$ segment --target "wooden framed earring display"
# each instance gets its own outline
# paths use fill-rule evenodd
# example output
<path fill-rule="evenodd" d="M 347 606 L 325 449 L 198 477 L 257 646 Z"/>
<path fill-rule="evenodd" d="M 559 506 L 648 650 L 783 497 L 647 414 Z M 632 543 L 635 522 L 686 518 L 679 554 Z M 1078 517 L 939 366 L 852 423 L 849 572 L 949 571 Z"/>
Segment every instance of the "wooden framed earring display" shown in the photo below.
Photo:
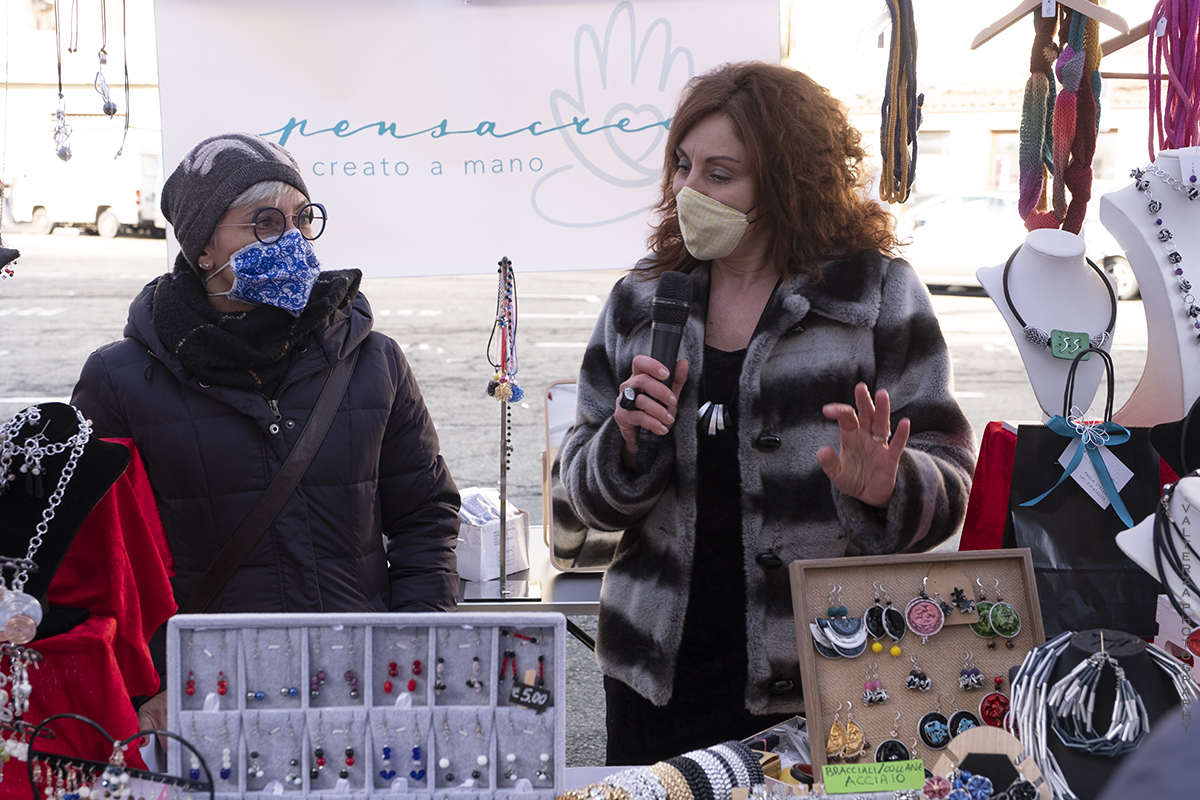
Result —
<path fill-rule="evenodd" d="M 849 711 L 869 742 L 852 764 L 873 762 L 880 742 L 895 738 L 932 769 L 947 744 L 933 748 L 918 729 L 924 717 L 939 710 L 949 720 L 958 711 L 970 712 L 986 726 L 980 707 L 981 700 L 999 688 L 1008 696 L 1010 669 L 1020 665 L 1028 651 L 1045 641 L 1030 550 L 1020 548 L 984 551 L 884 555 L 796 561 L 789 565 L 799 659 L 815 774 L 827 763 L 826 744 L 835 715 L 844 726 Z M 826 658 L 815 649 L 810 625 L 829 614 L 830 607 L 846 607 L 848 620 L 859 619 L 874 605 L 877 591 L 882 606 L 887 599 L 906 619 L 909 602 L 920 599 L 922 588 L 935 603 L 941 599 L 954 606 L 954 588 L 970 599 L 1009 603 L 1020 618 L 1020 629 L 1013 637 L 982 636 L 971 627 L 980 621 L 978 611 L 964 612 L 955 606 L 938 631 L 924 640 L 908 625 L 899 641 L 885 634 L 879 641 L 881 652 L 873 652 L 874 638 L 867 634 L 864 652 L 856 657 Z M 869 704 L 863 702 L 864 685 L 874 679 L 876 672 L 889 699 Z M 981 672 L 982 686 L 965 690 L 960 683 L 962 672 L 972 666 Z M 906 678 L 918 670 L 928 677 L 930 685 L 927 691 L 906 687 Z M 900 655 L 891 655 L 892 646 L 900 647 Z"/>

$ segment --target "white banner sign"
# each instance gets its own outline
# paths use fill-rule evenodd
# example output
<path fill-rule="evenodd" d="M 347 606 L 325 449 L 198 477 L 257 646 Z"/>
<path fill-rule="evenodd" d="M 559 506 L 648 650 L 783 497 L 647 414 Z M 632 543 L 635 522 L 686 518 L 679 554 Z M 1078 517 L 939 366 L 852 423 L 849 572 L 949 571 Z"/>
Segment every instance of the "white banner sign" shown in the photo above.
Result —
<path fill-rule="evenodd" d="M 359 267 L 370 277 L 491 272 L 502 255 L 526 271 L 629 268 L 644 252 L 650 206 L 656 201 L 670 116 L 688 79 L 723 62 L 756 59 L 779 63 L 779 0 L 358 0 L 332 3 L 321 0 L 155 0 L 165 165 L 169 173 L 191 146 L 209 135 L 248 130 L 280 143 L 296 157 L 314 201 L 326 204 L 330 222 L 317 250 L 325 268 Z"/>

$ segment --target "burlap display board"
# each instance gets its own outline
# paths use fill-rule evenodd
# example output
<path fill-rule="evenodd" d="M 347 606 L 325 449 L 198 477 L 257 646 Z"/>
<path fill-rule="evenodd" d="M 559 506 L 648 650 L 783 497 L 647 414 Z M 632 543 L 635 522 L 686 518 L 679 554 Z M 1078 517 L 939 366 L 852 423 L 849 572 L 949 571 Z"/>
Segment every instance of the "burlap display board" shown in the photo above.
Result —
<path fill-rule="evenodd" d="M 995 688 L 994 677 L 1003 676 L 1002 692 L 1009 694 L 1009 670 L 1022 662 L 1028 650 L 1045 641 L 1031 557 L 1028 548 L 969 552 L 910 554 L 797 561 L 790 563 L 790 574 L 799 657 L 815 772 L 826 764 L 825 741 L 839 703 L 843 723 L 849 701 L 854 719 L 870 744 L 856 762 L 873 762 L 875 747 L 890 736 L 899 711 L 898 739 L 910 748 L 932 770 L 942 752 L 926 747 L 917 734 L 918 723 L 925 714 L 937 710 L 940 695 L 942 713 L 949 718 L 957 709 L 979 714 L 979 701 Z M 950 624 L 958 619 L 978 619 L 955 610 L 942 629 L 925 643 L 909 629 L 898 644 L 902 652 L 897 658 L 888 653 L 894 642 L 885 635 L 882 653 L 873 653 L 869 636 L 866 651 L 857 658 L 826 659 L 815 651 L 808 623 L 827 615 L 831 587 L 841 586 L 841 602 L 853 617 L 862 615 L 874 602 L 873 582 L 881 583 L 901 613 L 935 567 L 956 569 L 969 583 L 967 596 L 979 598 L 978 577 L 989 600 L 995 601 L 995 581 L 999 579 L 1002 598 L 1019 612 L 1022 624 L 1011 649 L 997 636 L 993 649 L 966 624 Z M 868 669 L 876 664 L 889 700 L 868 706 L 861 700 Z M 958 681 L 968 652 L 985 680 L 981 689 L 963 690 Z M 905 687 L 905 680 L 913 669 L 913 655 L 933 684 L 927 693 Z"/>

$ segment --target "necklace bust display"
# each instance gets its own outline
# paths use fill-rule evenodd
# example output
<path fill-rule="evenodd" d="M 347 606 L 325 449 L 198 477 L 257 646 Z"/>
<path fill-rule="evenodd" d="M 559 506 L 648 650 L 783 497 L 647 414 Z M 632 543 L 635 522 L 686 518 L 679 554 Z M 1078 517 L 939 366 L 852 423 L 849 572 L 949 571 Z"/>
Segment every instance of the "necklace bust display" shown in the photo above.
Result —
<path fill-rule="evenodd" d="M 1145 427 L 1180 419 L 1200 394 L 1200 327 L 1200 291 L 1192 289 L 1192 282 L 1200 278 L 1200 230 L 1195 223 L 1200 213 L 1200 201 L 1193 201 L 1200 179 L 1194 184 L 1182 175 L 1181 151 L 1163 150 L 1151 164 L 1135 169 L 1131 184 L 1100 199 L 1100 219 L 1124 251 L 1140 287 L 1147 326 L 1147 358 L 1141 380 L 1124 406 L 1114 414 L 1114 420 L 1123 425 Z"/>
<path fill-rule="evenodd" d="M 128 465 L 131 454 L 125 446 L 101 441 L 93 436 L 91 423 L 77 410 L 62 403 L 48 403 L 25 408 L 0 428 L 0 520 L 0 576 L 3 580 L 0 596 L 0 623 L 9 641 L 21 644 L 69 629 L 87 617 L 87 611 L 47 606 L 44 601 L 47 589 L 83 521 Z"/>
<path fill-rule="evenodd" d="M 1108 276 L 1086 260 L 1084 241 L 1076 235 L 1056 229 L 1042 229 L 1031 231 L 1005 264 L 980 268 L 975 274 L 1008 325 L 1045 418 L 1061 412 L 1063 391 L 1074 353 L 1091 346 L 1106 350 L 1111 347 L 1117 308 L 1114 288 Z M 1104 373 L 1099 358 L 1081 362 L 1076 374 L 1075 405 L 1085 410 L 1092 402 Z"/>

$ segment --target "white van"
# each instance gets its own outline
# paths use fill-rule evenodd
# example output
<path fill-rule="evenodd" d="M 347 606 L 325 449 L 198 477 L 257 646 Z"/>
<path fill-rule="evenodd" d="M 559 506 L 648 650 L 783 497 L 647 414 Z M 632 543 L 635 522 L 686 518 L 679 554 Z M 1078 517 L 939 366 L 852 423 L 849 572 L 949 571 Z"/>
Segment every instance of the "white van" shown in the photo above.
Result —
<path fill-rule="evenodd" d="M 81 131 L 77 127 L 71 137 L 72 158 L 66 162 L 58 159 L 49 146 L 36 163 L 27 166 L 15 165 L 17 174 L 11 190 L 12 215 L 15 221 L 31 223 L 34 233 L 49 234 L 57 227 L 77 227 L 110 239 L 123 232 L 140 232 L 164 236 L 166 224 L 158 207 L 163 181 L 160 134 L 156 131 L 131 131 L 121 156 L 114 158 L 120 140 L 113 141 L 112 131 Z"/>

